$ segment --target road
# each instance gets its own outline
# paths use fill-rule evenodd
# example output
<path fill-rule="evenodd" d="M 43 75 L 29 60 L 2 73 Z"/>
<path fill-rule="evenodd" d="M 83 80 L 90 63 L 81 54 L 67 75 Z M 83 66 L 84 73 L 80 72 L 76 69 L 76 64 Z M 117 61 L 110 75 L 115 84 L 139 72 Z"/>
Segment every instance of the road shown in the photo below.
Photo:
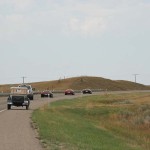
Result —
<path fill-rule="evenodd" d="M 10 110 L 6 110 L 6 106 L 7 97 L 0 97 L 0 150 L 43 150 L 43 149 L 38 138 L 36 131 L 34 130 L 33 129 L 31 125 L 31 113 L 36 109 L 43 105 L 53 101 L 64 99 L 70 99 L 72 98 L 81 96 L 81 94 L 77 94 L 74 96 L 68 96 L 70 95 L 65 96 L 64 94 L 58 94 L 53 98 L 40 98 L 40 95 L 36 95 L 33 101 L 31 101 L 30 108 L 29 110 L 26 110 L 25 107 L 14 107 Z"/>
<path fill-rule="evenodd" d="M 0 97 L 0 150 L 43 150 L 42 146 L 40 143 L 40 139 L 39 141 L 38 136 L 35 130 L 33 129 L 31 123 L 32 125 L 31 115 L 33 111 L 34 110 L 45 104 L 47 104 L 54 101 L 65 99 L 69 99 L 77 97 L 81 97 L 84 95 L 80 94 L 76 94 L 75 96 L 66 96 L 63 94 L 56 94 L 55 93 L 54 98 L 40 98 L 40 95 L 35 95 L 35 97 L 33 101 L 31 101 L 30 108 L 29 110 L 26 110 L 25 107 L 12 107 L 11 111 L 6 109 L 7 104 L 6 106 L 7 97 Z M 129 91 L 127 92 L 108 92 L 112 94 L 119 93 L 130 93 L 134 91 Z M 97 94 L 106 94 L 106 92 L 102 92 L 100 93 L 94 93 Z M 149 91 L 144 91 L 147 92 Z"/>

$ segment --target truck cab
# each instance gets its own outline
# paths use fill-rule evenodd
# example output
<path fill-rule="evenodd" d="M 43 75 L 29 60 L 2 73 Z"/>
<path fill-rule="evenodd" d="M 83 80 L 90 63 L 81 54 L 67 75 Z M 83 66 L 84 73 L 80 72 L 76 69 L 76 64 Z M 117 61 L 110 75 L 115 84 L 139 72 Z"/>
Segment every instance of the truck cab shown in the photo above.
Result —
<path fill-rule="evenodd" d="M 17 87 L 24 87 L 28 89 L 28 94 L 27 95 L 30 100 L 33 100 L 34 98 L 33 90 L 31 85 L 23 84 L 22 84 Z"/>

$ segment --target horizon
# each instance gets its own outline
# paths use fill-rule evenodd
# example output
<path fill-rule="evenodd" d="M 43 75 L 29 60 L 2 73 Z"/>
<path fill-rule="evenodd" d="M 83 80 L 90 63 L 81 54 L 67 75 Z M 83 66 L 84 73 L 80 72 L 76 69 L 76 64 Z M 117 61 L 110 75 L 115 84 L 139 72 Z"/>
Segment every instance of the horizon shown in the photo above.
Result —
<path fill-rule="evenodd" d="M 125 81 L 137 84 L 138 84 L 142 84 L 137 82 L 133 81 L 125 80 L 113 80 L 108 78 L 97 76 L 89 76 L 83 75 L 85 76 L 80 76 L 66 77 L 52 80 L 47 80 L 43 81 L 45 80 L 41 81 L 29 82 L 27 82 L 23 81 L 25 82 L 15 83 L 1 84 L 0 85 L 0 86 L 4 85 L 8 85 L 21 84 L 32 84 L 37 83 L 48 82 L 62 80 L 75 78 L 86 77 L 93 78 L 91 77 L 102 78 L 107 80 L 116 81 Z M 150 86 L 148 85 L 143 84 L 141 85 Z"/>

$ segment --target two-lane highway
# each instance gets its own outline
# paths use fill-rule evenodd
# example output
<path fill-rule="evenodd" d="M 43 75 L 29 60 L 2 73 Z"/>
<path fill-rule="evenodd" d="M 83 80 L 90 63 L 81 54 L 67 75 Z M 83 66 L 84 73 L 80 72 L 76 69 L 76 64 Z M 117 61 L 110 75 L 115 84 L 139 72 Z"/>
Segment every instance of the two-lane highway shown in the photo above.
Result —
<path fill-rule="evenodd" d="M 53 96 L 55 97 L 53 98 L 40 98 L 40 95 L 36 95 L 34 100 L 32 101 L 31 102 L 30 109 L 28 110 L 25 109 L 25 107 L 12 107 L 12 109 L 10 110 L 6 110 L 7 102 L 7 97 L 1 97 L 0 100 L 0 150 L 43 150 L 42 145 L 41 145 L 39 140 L 38 140 L 36 131 L 31 127 L 31 114 L 33 111 L 34 110 L 45 104 L 47 104 L 53 101 L 64 99 L 69 99 L 77 97 L 82 96 L 81 94 L 77 94 L 74 96 L 66 96 L 63 94 L 57 94 Z"/>
<path fill-rule="evenodd" d="M 3 112 L 1 111 L 6 110 L 6 105 L 7 107 L 6 103 L 7 105 L 6 101 L 7 103 L 7 97 L 0 97 L 0 112 Z"/>

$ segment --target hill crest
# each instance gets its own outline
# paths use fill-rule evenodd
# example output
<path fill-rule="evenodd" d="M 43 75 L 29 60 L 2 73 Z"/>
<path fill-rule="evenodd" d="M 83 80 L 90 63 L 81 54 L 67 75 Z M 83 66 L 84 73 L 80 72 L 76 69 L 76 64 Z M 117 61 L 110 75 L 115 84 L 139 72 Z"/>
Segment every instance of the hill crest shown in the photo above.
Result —
<path fill-rule="evenodd" d="M 49 90 L 64 90 L 70 88 L 76 90 L 81 90 L 86 88 L 95 89 L 109 90 L 113 91 L 120 90 L 149 90 L 150 88 L 150 87 L 142 84 L 136 83 L 130 81 L 120 80 L 112 80 L 100 77 L 85 76 L 81 76 L 79 77 L 75 77 L 63 79 L 55 80 L 51 81 L 47 81 L 30 83 L 35 89 L 40 91 L 48 89 Z M 0 93 L 1 91 L 5 92 L 9 92 L 10 88 L 10 87 L 19 85 L 17 84 L 7 84 L 5 85 L 0 85 Z"/>

